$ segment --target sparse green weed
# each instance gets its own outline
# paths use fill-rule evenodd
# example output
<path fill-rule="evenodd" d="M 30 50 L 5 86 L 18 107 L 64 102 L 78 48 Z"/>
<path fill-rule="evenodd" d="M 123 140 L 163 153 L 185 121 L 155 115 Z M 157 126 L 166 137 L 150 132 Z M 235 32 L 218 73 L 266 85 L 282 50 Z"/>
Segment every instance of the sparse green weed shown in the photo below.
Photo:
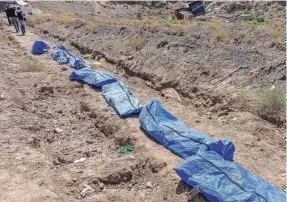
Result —
<path fill-rule="evenodd" d="M 216 34 L 216 39 L 219 40 L 223 41 L 223 40 L 227 38 L 227 34 L 222 32 Z"/>
<path fill-rule="evenodd" d="M 139 48 L 144 45 L 145 41 L 145 40 L 144 38 L 139 36 L 140 37 L 129 38 L 131 39 L 127 40 L 127 45 L 130 46 L 134 47 L 135 48 Z"/>
<path fill-rule="evenodd" d="M 58 23 L 63 24 L 74 24 L 75 23 L 75 19 L 71 17 L 67 16 L 62 16 L 56 20 Z"/>
<path fill-rule="evenodd" d="M 239 37 L 242 38 L 243 38 L 249 33 L 246 31 L 240 31 L 239 33 Z"/>
<path fill-rule="evenodd" d="M 270 31 L 269 34 L 272 38 L 277 38 L 281 37 L 281 33 L 278 31 Z"/>

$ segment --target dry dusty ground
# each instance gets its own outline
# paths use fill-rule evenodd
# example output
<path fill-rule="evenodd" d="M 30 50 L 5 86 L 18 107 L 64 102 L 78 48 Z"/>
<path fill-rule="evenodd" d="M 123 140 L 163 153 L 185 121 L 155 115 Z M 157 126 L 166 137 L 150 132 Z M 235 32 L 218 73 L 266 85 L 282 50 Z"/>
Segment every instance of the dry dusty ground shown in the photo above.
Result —
<path fill-rule="evenodd" d="M 113 110 L 104 100 L 100 92 L 91 89 L 86 85 L 69 81 L 68 76 L 72 70 L 65 66 L 58 65 L 49 55 L 31 56 L 29 52 L 34 41 L 42 38 L 35 34 L 32 28 L 28 28 L 28 34 L 23 36 L 13 33 L 13 29 L 2 23 L 0 35 L 1 56 L 0 71 L 0 90 L 1 94 L 0 107 L 0 133 L 1 137 L 0 146 L 0 180 L 0 201 L 135 201 L 185 201 L 189 188 L 181 182 L 171 168 L 182 160 L 147 137 L 139 128 L 139 124 L 136 118 L 120 119 Z M 130 87 L 131 91 L 145 104 L 152 99 L 159 99 L 168 110 L 177 116 L 189 126 L 199 130 L 217 139 L 231 139 L 236 146 L 235 161 L 259 176 L 280 188 L 285 190 L 285 176 L 286 149 L 283 131 L 249 112 L 235 111 L 219 117 L 201 111 L 193 106 L 186 106 L 174 100 L 163 98 L 160 93 L 147 86 L 145 81 L 136 77 L 125 77 L 116 71 L 114 67 L 108 63 L 104 63 L 106 69 L 112 72 Z M 120 154 L 116 152 L 117 148 L 130 143 L 135 144 L 135 151 L 127 154 Z M 80 195 L 86 184 L 96 191 L 84 198 Z M 85 158 L 85 162 L 79 163 L 73 162 L 81 158 Z M 48 42 L 53 45 L 58 45 L 62 42 Z"/>

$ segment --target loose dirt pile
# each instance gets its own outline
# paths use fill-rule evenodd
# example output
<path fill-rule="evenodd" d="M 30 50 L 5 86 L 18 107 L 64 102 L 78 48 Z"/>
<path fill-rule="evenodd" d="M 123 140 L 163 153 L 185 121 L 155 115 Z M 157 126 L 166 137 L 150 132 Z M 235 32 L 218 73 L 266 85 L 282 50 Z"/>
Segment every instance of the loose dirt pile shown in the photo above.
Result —
<path fill-rule="evenodd" d="M 35 40 L 44 39 L 53 46 L 63 44 L 73 52 L 81 55 L 92 62 L 100 61 L 106 70 L 111 72 L 129 86 L 134 95 L 144 104 L 153 99 L 159 99 L 166 109 L 178 117 L 189 126 L 217 139 L 231 139 L 236 147 L 235 161 L 257 175 L 284 190 L 286 189 L 285 173 L 286 151 L 284 129 L 267 122 L 257 116 L 257 102 L 261 88 L 269 88 L 274 84 L 278 90 L 285 85 L 285 34 L 282 28 L 285 19 L 270 19 L 270 23 L 254 24 L 248 22 L 228 23 L 221 21 L 201 21 L 183 22 L 168 20 L 164 17 L 169 15 L 174 4 L 161 5 L 158 9 L 143 5 L 132 4 L 77 2 L 69 3 L 41 2 L 34 4 L 45 13 L 35 16 L 28 16 L 28 35 L 19 36 L 12 32 L 11 28 L 2 23 L 0 38 L 1 54 L 0 109 L 1 157 L 0 178 L 2 179 L 0 197 L 4 201 L 185 201 L 190 188 L 180 181 L 172 169 L 178 163 L 182 160 L 146 136 L 139 128 L 139 124 L 136 118 L 120 119 L 99 93 L 85 85 L 69 81 L 68 76 L 72 70 L 67 67 L 56 64 L 49 55 L 30 56 L 29 51 Z M 212 85 L 212 81 L 216 81 L 226 74 L 236 69 L 242 60 L 247 60 L 250 68 L 241 71 L 216 86 Z M 116 151 L 119 147 L 133 144 L 136 150 L 122 155 Z M 142 19 L 138 19 L 139 8 L 143 9 Z M 200 195 L 195 201 L 205 201 Z M 276 32 L 269 33 L 271 26 Z"/>

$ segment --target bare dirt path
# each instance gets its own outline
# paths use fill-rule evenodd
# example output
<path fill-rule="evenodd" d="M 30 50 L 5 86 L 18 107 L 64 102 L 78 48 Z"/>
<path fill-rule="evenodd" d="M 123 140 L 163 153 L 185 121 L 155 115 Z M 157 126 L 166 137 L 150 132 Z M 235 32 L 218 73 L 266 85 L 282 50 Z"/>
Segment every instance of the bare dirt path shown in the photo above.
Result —
<path fill-rule="evenodd" d="M 113 110 L 104 100 L 101 94 L 84 85 L 69 81 L 68 76 L 72 70 L 65 66 L 58 65 L 48 54 L 35 57 L 30 55 L 29 51 L 34 41 L 42 38 L 29 29 L 29 33 L 25 36 L 19 36 L 13 32 L 12 28 L 3 24 L 1 32 L 1 56 L 0 73 L 1 78 L 0 85 L 1 92 L 0 109 L 1 157 L 0 172 L 0 201 L 154 201 L 185 201 L 187 187 L 183 185 L 171 168 L 182 160 L 144 135 L 139 128 L 139 124 L 137 118 L 120 119 Z M 233 112 L 221 117 L 213 117 L 209 114 L 203 114 L 190 106 L 186 106 L 176 101 L 162 98 L 158 92 L 150 89 L 143 80 L 133 77 L 128 79 L 114 72 L 112 72 L 128 85 L 134 94 L 145 104 L 153 98 L 159 99 L 166 108 L 191 127 L 199 130 L 217 139 L 231 139 L 236 146 L 235 161 L 253 172 L 257 175 L 279 187 L 285 190 L 285 142 L 283 132 L 259 118 L 249 113 L 243 112 Z M 115 148 L 132 142 L 136 148 L 134 152 L 127 154 L 118 154 Z M 95 189 L 95 193 L 83 198 L 80 194 L 86 184 Z M 115 69 L 105 62 L 105 68 L 111 71 Z M 73 162 L 81 158 L 85 158 L 85 162 L 79 163 Z"/>

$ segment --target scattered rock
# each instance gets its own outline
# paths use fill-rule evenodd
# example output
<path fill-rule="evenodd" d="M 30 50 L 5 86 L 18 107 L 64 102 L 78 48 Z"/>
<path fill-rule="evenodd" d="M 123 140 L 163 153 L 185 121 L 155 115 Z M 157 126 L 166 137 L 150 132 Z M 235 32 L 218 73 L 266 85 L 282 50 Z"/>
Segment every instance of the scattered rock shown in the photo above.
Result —
<path fill-rule="evenodd" d="M 45 92 L 54 93 L 54 89 L 53 86 L 41 86 L 40 88 L 40 92 Z"/>
<path fill-rule="evenodd" d="M 132 138 L 126 135 L 121 135 L 123 134 L 116 136 L 114 140 L 115 145 L 117 145 L 121 147 L 122 146 L 131 145 L 129 144 L 133 145 L 133 141 L 134 142 Z"/>
<path fill-rule="evenodd" d="M 57 128 L 53 131 L 56 133 L 62 133 L 64 131 L 62 129 L 58 128 Z"/>
<path fill-rule="evenodd" d="M 134 57 L 135 56 L 132 55 L 128 56 L 128 60 L 132 60 Z"/>
<path fill-rule="evenodd" d="M 174 99 L 181 103 L 181 98 L 180 96 L 175 89 L 171 88 L 165 88 L 167 89 L 163 89 L 161 93 L 162 96 L 166 98 L 169 98 Z"/>
<path fill-rule="evenodd" d="M 164 40 L 165 41 L 161 41 L 157 46 L 157 48 L 161 48 L 167 45 L 168 43 L 168 41 Z"/>
<path fill-rule="evenodd" d="M 202 122 L 198 119 L 195 119 L 196 124 L 197 123 L 198 123 Z"/>
<path fill-rule="evenodd" d="M 75 165 L 77 163 L 81 163 L 85 161 L 87 159 L 83 157 L 79 159 L 74 161 Z"/>
<path fill-rule="evenodd" d="M 28 142 L 32 147 L 39 148 L 40 146 L 40 139 L 39 139 L 36 137 L 32 137 Z"/>
<path fill-rule="evenodd" d="M 99 183 L 100 190 L 104 190 L 105 185 L 103 184 L 105 183 Z"/>
<path fill-rule="evenodd" d="M 218 117 L 219 115 L 219 117 L 228 115 L 228 111 L 221 111 L 223 112 L 219 112 Z"/>
<path fill-rule="evenodd" d="M 62 66 L 61 69 L 61 71 L 67 71 L 67 68 L 64 66 Z"/>
<path fill-rule="evenodd" d="M 231 99 L 235 99 L 239 96 L 238 95 L 237 93 L 233 93 L 231 97 L 233 98 Z"/>
<path fill-rule="evenodd" d="M 0 100 L 5 100 L 5 98 L 3 94 L 0 95 Z"/>
<path fill-rule="evenodd" d="M 124 168 L 116 171 L 112 171 L 112 173 L 108 173 L 104 174 L 101 176 L 97 178 L 100 182 L 107 184 L 119 184 L 123 182 L 129 182 L 132 178 L 132 171 L 130 169 Z"/>
<path fill-rule="evenodd" d="M 153 188 L 153 186 L 151 182 L 147 182 L 146 184 L 146 188 L 151 188 L 149 189 Z"/>
<path fill-rule="evenodd" d="M 257 22 L 264 22 L 264 20 L 265 22 L 264 17 L 259 17 L 255 20 L 257 20 Z"/>
<path fill-rule="evenodd" d="M 201 21 L 207 21 L 207 17 L 205 16 L 198 16 L 194 18 L 198 20 Z"/>
<path fill-rule="evenodd" d="M 148 162 L 148 166 L 149 168 L 152 172 L 153 173 L 157 173 L 161 170 L 166 166 L 166 162 L 163 161 L 158 159 L 152 158 L 150 158 Z"/>
<path fill-rule="evenodd" d="M 86 187 L 81 191 L 81 196 L 84 197 L 96 191 L 91 187 L 89 185 L 85 184 L 84 186 Z"/>
<path fill-rule="evenodd" d="M 86 143 L 90 144 L 94 144 L 96 142 L 94 140 L 88 139 L 87 138 Z"/>

